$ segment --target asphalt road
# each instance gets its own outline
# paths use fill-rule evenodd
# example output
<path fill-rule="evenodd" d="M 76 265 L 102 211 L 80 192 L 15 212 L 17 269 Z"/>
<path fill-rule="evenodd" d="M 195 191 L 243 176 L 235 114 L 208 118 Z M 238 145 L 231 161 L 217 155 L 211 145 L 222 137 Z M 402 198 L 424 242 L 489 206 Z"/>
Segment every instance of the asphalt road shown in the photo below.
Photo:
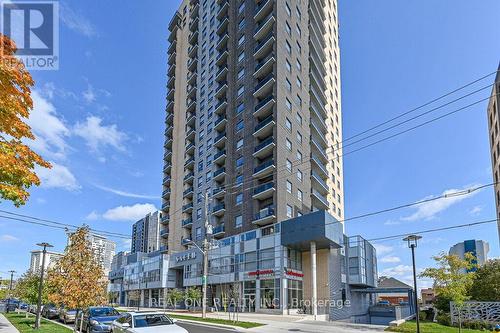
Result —
<path fill-rule="evenodd" d="M 182 327 L 186 329 L 189 333 L 224 333 L 237 332 L 236 330 L 223 328 L 216 327 L 212 326 L 197 324 L 189 323 L 178 321 L 177 324 Z"/>

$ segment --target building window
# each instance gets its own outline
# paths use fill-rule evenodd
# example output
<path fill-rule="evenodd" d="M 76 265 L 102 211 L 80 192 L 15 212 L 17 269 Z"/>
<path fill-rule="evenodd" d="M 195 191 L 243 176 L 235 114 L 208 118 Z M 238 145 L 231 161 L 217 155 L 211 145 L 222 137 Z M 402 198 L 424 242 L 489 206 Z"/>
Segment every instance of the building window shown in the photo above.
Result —
<path fill-rule="evenodd" d="M 299 124 L 302 125 L 302 121 L 303 121 L 302 117 L 298 112 L 296 115 L 296 119 Z"/>
<path fill-rule="evenodd" d="M 244 76 L 245 72 L 245 70 L 243 67 L 238 73 L 238 79 L 240 79 Z"/>
<path fill-rule="evenodd" d="M 290 54 L 291 54 L 292 51 L 290 43 L 287 41 L 286 40 L 286 44 L 285 47 L 286 45 L 286 49 L 289 55 Z"/>
<path fill-rule="evenodd" d="M 240 46 L 244 43 L 245 39 L 245 35 L 242 35 L 238 40 L 238 46 Z"/>
<path fill-rule="evenodd" d="M 296 65 L 299 72 L 303 69 L 302 68 L 301 63 L 298 59 Z"/>
<path fill-rule="evenodd" d="M 237 193 L 236 200 L 236 204 L 238 205 L 242 203 L 243 201 L 243 195 L 244 194 L 240 193 L 238 195 Z"/>
<path fill-rule="evenodd" d="M 238 56 L 238 62 L 241 62 L 245 57 L 245 53 L 243 50 Z"/>
<path fill-rule="evenodd" d="M 297 178 L 301 183 L 303 179 L 303 173 L 299 170 L 297 170 L 296 176 L 297 174 Z"/>
<path fill-rule="evenodd" d="M 237 114 L 239 114 L 244 110 L 245 106 L 244 108 L 244 103 L 242 102 L 237 106 L 236 113 Z"/>
<path fill-rule="evenodd" d="M 292 192 L 292 184 L 291 182 L 287 180 L 286 187 L 287 188 L 287 192 L 291 194 Z"/>
<path fill-rule="evenodd" d="M 285 3 L 285 8 L 288 16 L 291 16 L 291 10 L 288 3 Z"/>
<path fill-rule="evenodd" d="M 300 90 L 302 87 L 302 82 L 298 76 L 296 81 L 297 85 L 299 88 Z"/>
<path fill-rule="evenodd" d="M 243 145 L 243 139 L 239 139 L 241 140 L 238 140 L 236 145 L 236 149 L 240 149 Z"/>
<path fill-rule="evenodd" d="M 236 186 L 238 186 L 242 184 L 243 182 L 243 175 L 240 175 L 236 177 Z"/>
<path fill-rule="evenodd" d="M 242 166 L 244 163 L 244 159 L 243 157 L 239 157 L 236 161 L 236 166 L 237 168 Z"/>
<path fill-rule="evenodd" d="M 239 215 L 235 217 L 234 227 L 237 228 L 241 227 L 242 225 L 242 217 L 243 216 Z"/>
<path fill-rule="evenodd" d="M 293 207 L 287 204 L 286 208 L 287 208 L 286 216 L 289 218 L 292 218 L 293 216 Z"/>
<path fill-rule="evenodd" d="M 291 28 L 288 22 L 285 22 L 286 33 L 287 32 L 290 36 L 291 34 Z"/>
<path fill-rule="evenodd" d="M 286 87 L 289 92 L 291 92 L 292 88 L 291 82 L 288 80 L 288 77 L 286 80 Z"/>
<path fill-rule="evenodd" d="M 245 88 L 246 87 L 242 86 L 238 89 L 237 96 L 238 97 L 240 97 L 244 92 Z"/>
<path fill-rule="evenodd" d="M 297 133 L 297 140 L 301 145 L 302 143 L 302 136 L 298 131 Z"/>
<path fill-rule="evenodd" d="M 302 161 L 302 154 L 299 150 L 298 152 L 297 150 L 296 157 L 298 161 Z"/>
<path fill-rule="evenodd" d="M 292 110 L 292 104 L 288 98 L 286 98 L 286 101 L 285 101 L 287 109 L 290 111 Z"/>
<path fill-rule="evenodd" d="M 199 208 L 198 207 L 196 215 L 197 219 L 200 219 L 202 216 L 202 210 L 203 209 Z"/>
<path fill-rule="evenodd" d="M 245 9 L 245 2 L 241 3 L 241 4 L 238 9 L 238 14 L 244 13 L 243 12 Z"/>
<path fill-rule="evenodd" d="M 237 132 L 243 129 L 244 128 L 244 124 L 243 120 L 240 120 L 236 125 L 236 130 Z"/>
<path fill-rule="evenodd" d="M 286 59 L 286 63 L 285 61 L 287 71 L 290 73 L 291 73 L 292 67 L 289 61 L 287 60 L 289 59 Z"/>
<path fill-rule="evenodd" d="M 292 163 L 291 161 L 287 159 L 286 162 L 286 167 L 289 173 L 290 172 L 291 174 L 292 170 Z"/>
<path fill-rule="evenodd" d="M 196 229 L 196 240 L 200 240 L 202 239 L 202 235 L 201 228 L 199 227 L 197 228 Z"/>
<path fill-rule="evenodd" d="M 303 200 L 303 192 L 301 190 L 297 190 L 297 197 L 300 202 L 304 201 Z"/>
<path fill-rule="evenodd" d="M 286 123 L 286 127 L 290 132 L 292 129 L 292 124 L 291 122 L 287 117 L 285 121 Z"/>
<path fill-rule="evenodd" d="M 289 151 L 293 150 L 292 149 L 292 143 L 287 137 L 286 142 L 286 146 Z"/>

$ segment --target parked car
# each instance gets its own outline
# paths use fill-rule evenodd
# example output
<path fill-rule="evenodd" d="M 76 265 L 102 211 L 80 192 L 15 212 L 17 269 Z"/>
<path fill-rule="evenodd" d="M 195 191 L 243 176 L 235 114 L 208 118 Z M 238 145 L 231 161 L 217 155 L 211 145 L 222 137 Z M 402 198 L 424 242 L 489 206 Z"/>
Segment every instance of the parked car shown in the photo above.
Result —
<path fill-rule="evenodd" d="M 377 303 L 377 305 L 382 306 L 389 306 L 392 304 L 387 300 L 379 300 Z"/>
<path fill-rule="evenodd" d="M 35 314 L 36 314 L 37 310 L 37 304 L 30 304 L 28 307 L 28 312 Z M 41 308 L 43 309 L 43 304 Z"/>
<path fill-rule="evenodd" d="M 59 321 L 63 322 L 64 324 L 73 323 L 75 322 L 77 311 L 78 310 L 74 309 L 61 308 L 59 312 Z"/>
<path fill-rule="evenodd" d="M 47 304 L 46 306 L 45 304 L 41 312 L 41 314 L 42 316 L 48 319 L 53 319 L 58 318 L 59 314 L 59 311 L 57 307 L 53 304 Z"/>
<path fill-rule="evenodd" d="M 163 333 L 188 333 L 187 330 L 177 325 L 175 320 L 163 313 L 157 312 L 128 312 L 122 314 L 119 318 L 112 323 L 112 333 L 144 333 L 148 332 Z"/>
<path fill-rule="evenodd" d="M 83 319 L 81 316 L 81 312 L 78 312 L 75 322 L 75 326 L 79 328 L 81 323 L 82 332 L 87 333 L 94 333 L 111 332 L 111 323 L 119 317 L 120 317 L 120 313 L 112 307 L 90 307 L 83 310 Z"/>

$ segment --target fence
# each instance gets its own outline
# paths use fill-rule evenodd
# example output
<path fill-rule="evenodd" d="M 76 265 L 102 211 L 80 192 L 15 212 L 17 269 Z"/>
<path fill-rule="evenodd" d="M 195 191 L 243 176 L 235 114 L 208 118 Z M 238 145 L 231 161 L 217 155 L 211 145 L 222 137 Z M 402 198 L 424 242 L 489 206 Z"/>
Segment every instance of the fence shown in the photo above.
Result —
<path fill-rule="evenodd" d="M 450 303 L 450 311 L 452 323 L 457 324 L 459 321 L 459 313 L 462 322 L 467 321 L 485 321 L 494 324 L 500 323 L 500 302 L 482 302 L 470 301 L 464 303 L 460 308 L 453 302 Z"/>

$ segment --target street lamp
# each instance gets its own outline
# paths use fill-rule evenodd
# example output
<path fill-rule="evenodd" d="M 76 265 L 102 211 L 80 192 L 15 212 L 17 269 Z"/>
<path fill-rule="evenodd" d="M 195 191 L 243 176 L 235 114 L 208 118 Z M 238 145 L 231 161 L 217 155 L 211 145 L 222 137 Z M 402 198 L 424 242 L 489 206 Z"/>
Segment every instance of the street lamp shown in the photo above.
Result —
<path fill-rule="evenodd" d="M 417 246 L 418 240 L 422 238 L 421 236 L 415 235 L 409 235 L 402 240 L 408 242 L 408 247 L 411 248 L 412 254 L 413 273 L 414 285 L 414 305 L 416 313 L 415 318 L 416 316 L 416 319 L 417 333 L 420 333 L 419 318 L 419 308 L 418 303 L 417 284 L 416 271 L 415 256 L 415 249 Z"/>
<path fill-rule="evenodd" d="M 188 242 L 195 246 L 203 255 L 203 270 L 202 275 L 203 273 L 202 280 L 202 318 L 206 318 L 206 312 L 207 304 L 206 300 L 207 294 L 207 286 L 208 264 L 208 252 L 209 248 L 207 239 L 205 238 L 203 246 L 203 249 L 201 248 L 194 242 L 189 239 L 186 239 L 186 242 Z"/>
<path fill-rule="evenodd" d="M 48 248 L 54 247 L 48 243 L 44 242 L 42 243 L 35 244 L 38 246 L 43 247 L 42 254 L 42 262 L 40 272 L 40 278 L 38 292 L 37 312 L 36 315 L 35 329 L 39 329 L 40 327 L 40 317 L 42 298 L 43 283 L 45 264 L 45 256 Z"/>
<path fill-rule="evenodd" d="M 8 313 L 9 311 L 10 305 L 10 301 L 12 297 L 13 281 L 13 276 L 16 271 L 12 270 L 10 272 L 9 270 L 10 276 L 10 280 L 9 293 L 9 297 L 8 299 L 6 312 Z"/>

